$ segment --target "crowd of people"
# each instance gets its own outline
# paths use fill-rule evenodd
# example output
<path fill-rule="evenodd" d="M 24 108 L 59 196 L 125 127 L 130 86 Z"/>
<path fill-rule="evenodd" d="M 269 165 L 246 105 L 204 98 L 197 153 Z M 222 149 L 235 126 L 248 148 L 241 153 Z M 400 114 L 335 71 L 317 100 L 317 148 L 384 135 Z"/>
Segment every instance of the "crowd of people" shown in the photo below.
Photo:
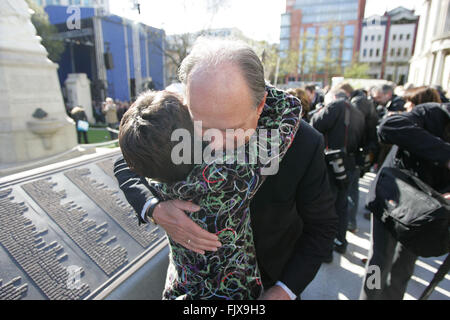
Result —
<path fill-rule="evenodd" d="M 313 87 L 289 89 L 288 92 L 301 100 L 306 111 L 304 116 L 312 126 L 324 135 L 326 150 L 344 150 L 342 158 L 346 176 L 344 185 L 336 177 L 333 166 L 329 166 L 330 183 L 335 195 L 335 208 L 339 218 L 338 234 L 335 239 L 334 250 L 344 255 L 347 247 L 346 232 L 358 232 L 356 216 L 359 204 L 359 180 L 369 169 L 376 174 L 382 166 L 394 166 L 399 164 L 393 160 L 402 159 L 403 167 L 414 172 L 436 190 L 443 194 L 450 192 L 450 175 L 449 100 L 441 86 L 423 86 L 415 87 L 410 84 L 394 87 L 388 84 L 355 90 L 348 82 L 343 82 L 325 92 L 321 92 Z M 383 224 L 366 212 L 363 217 L 371 220 L 371 247 L 368 259 L 362 259 L 366 267 L 375 265 L 381 268 L 381 287 L 376 290 L 368 289 L 366 274 L 360 295 L 360 299 L 402 299 L 409 280 L 413 273 L 417 256 L 400 243 L 388 232 Z M 332 262 L 332 254 L 324 262 Z M 377 186 L 372 184 L 372 191 Z"/>
<path fill-rule="evenodd" d="M 94 101 L 93 104 L 94 116 L 96 124 L 107 124 L 111 123 L 116 125 L 114 126 L 117 127 L 126 111 L 130 108 L 130 102 L 126 101 L 121 101 L 117 99 L 115 100 L 109 97 L 107 97 L 104 102 L 99 103 Z"/>
<path fill-rule="evenodd" d="M 122 101 L 116 99 L 115 102 L 112 98 L 108 97 L 101 103 L 94 101 L 92 103 L 94 119 L 95 119 L 95 124 L 100 125 L 107 125 L 108 128 L 116 131 L 123 116 L 130 107 L 130 103 Z M 84 107 L 82 105 L 71 107 L 66 106 L 66 113 L 75 121 L 78 141 L 80 144 L 84 141 L 85 145 L 89 143 L 87 131 L 89 126 L 84 127 L 80 125 L 80 121 L 87 123 L 88 119 Z M 109 131 L 109 133 L 111 140 L 117 139 L 117 133 L 114 131 Z"/>
<path fill-rule="evenodd" d="M 243 42 L 215 39 L 204 39 L 197 42 L 182 63 L 179 74 L 184 90 L 178 95 L 169 91 L 143 93 L 121 119 L 119 142 L 123 155 L 115 161 L 114 170 L 119 186 L 136 213 L 139 224 L 154 222 L 167 232 L 170 248 L 169 265 L 163 299 L 300 299 L 303 291 L 315 277 L 322 263 L 332 263 L 334 251 L 344 255 L 347 250 L 347 231 L 356 232 L 359 198 L 358 181 L 368 171 L 378 172 L 388 165 L 414 170 L 418 177 L 443 195 L 450 193 L 450 106 L 444 92 L 438 87 L 393 87 L 386 84 L 367 88 L 354 88 L 346 81 L 324 91 L 312 86 L 281 91 L 265 82 L 263 65 L 255 52 Z M 194 150 L 183 150 L 183 156 L 188 162 L 174 163 L 172 156 L 177 143 L 172 140 L 173 130 L 182 129 L 194 134 L 192 120 L 201 121 L 204 127 L 223 132 L 230 128 L 249 130 L 271 129 L 280 132 L 280 152 L 278 171 L 271 175 L 260 175 L 267 163 L 203 162 L 199 164 L 191 162 Z M 370 252 L 366 262 L 366 274 L 371 264 L 381 268 L 381 285 L 375 288 L 368 286 L 364 277 L 360 299 L 402 299 L 417 257 L 394 238 L 374 216 L 375 212 L 370 215 L 372 229 Z M 241 137 L 234 137 L 230 141 L 225 139 L 218 150 Z M 204 137 L 207 131 L 202 129 L 199 133 Z"/>

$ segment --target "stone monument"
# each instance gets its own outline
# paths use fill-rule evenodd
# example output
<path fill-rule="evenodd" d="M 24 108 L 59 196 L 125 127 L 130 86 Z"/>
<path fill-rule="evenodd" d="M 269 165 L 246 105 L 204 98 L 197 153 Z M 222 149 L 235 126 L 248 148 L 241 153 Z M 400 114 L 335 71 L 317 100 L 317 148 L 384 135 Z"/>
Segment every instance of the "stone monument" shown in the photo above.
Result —
<path fill-rule="evenodd" d="M 57 75 L 58 65 L 50 61 L 47 57 L 47 51 L 41 44 L 30 18 L 31 12 L 24 0 L 1 0 L 0 5 L 0 147 L 0 169 L 28 164 L 51 157 L 55 158 L 59 154 L 65 154 L 77 145 L 76 132 L 73 121 L 67 116 Z"/>
<path fill-rule="evenodd" d="M 92 103 L 90 88 L 90 81 L 85 73 L 70 73 L 65 81 L 65 84 L 69 106 L 76 107 L 74 106 L 79 106 L 83 107 L 89 122 L 94 123 L 95 121 L 93 114 Z"/>

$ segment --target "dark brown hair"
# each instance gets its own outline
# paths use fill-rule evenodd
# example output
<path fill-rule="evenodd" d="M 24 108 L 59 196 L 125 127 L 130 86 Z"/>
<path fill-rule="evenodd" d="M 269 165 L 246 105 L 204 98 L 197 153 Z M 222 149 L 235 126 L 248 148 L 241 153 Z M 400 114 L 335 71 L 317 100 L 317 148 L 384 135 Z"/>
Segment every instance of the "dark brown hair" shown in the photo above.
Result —
<path fill-rule="evenodd" d="M 418 105 L 429 102 L 434 102 L 441 103 L 441 100 L 438 91 L 430 87 L 426 86 L 422 86 L 422 87 L 413 88 L 406 91 L 404 95 L 404 99 L 411 102 L 415 105 Z"/>
<path fill-rule="evenodd" d="M 302 111 L 303 114 L 307 114 L 310 110 L 310 104 L 309 99 L 307 95 L 306 91 L 301 88 L 291 88 L 286 91 L 287 93 L 296 97 L 301 101 Z"/>
<path fill-rule="evenodd" d="M 305 85 L 305 90 L 307 90 L 307 91 L 311 92 L 311 93 L 316 91 L 316 86 L 314 85 L 307 85 L 306 87 Z"/>
<path fill-rule="evenodd" d="M 337 90 L 341 90 L 345 91 L 345 93 L 349 96 L 353 95 L 354 89 L 348 82 L 342 82 L 337 85 L 336 85 L 335 89 Z"/>
<path fill-rule="evenodd" d="M 142 176 L 147 177 L 165 183 L 171 183 L 184 180 L 193 168 L 192 160 L 189 164 L 174 164 L 171 158 L 172 148 L 180 142 L 171 140 L 171 136 L 174 130 L 179 129 L 186 129 L 190 134 L 190 139 L 193 139 L 193 123 L 190 117 L 187 107 L 181 102 L 181 98 L 177 94 L 165 91 L 156 92 L 152 91 L 147 91 L 139 96 L 122 118 L 119 130 L 119 144 L 124 158 L 131 170 Z"/>

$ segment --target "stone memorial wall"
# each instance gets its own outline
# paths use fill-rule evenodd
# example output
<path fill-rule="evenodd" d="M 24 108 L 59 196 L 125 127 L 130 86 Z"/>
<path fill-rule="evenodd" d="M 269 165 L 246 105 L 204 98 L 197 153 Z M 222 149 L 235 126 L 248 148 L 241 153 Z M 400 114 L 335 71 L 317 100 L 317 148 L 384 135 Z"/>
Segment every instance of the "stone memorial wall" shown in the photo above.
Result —
<path fill-rule="evenodd" d="M 96 293 L 120 276 L 123 271 L 135 263 L 146 254 L 152 254 L 152 250 L 165 239 L 164 231 L 152 224 L 139 226 L 134 212 L 119 189 L 113 173 L 113 162 L 118 153 L 98 157 L 55 170 L 44 172 L 15 180 L 1 179 L 0 184 L 0 299 L 93 299 Z"/>

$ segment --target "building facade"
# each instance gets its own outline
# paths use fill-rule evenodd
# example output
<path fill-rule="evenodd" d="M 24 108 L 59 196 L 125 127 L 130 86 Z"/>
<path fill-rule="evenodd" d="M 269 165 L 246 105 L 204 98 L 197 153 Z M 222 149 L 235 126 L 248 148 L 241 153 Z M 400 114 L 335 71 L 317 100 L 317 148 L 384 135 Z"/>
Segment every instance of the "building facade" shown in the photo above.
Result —
<path fill-rule="evenodd" d="M 192 33 L 169 35 L 166 36 L 166 58 L 165 65 L 166 85 L 179 82 L 178 75 L 178 70 L 182 61 L 189 53 L 197 38 L 202 37 L 238 39 L 249 41 L 251 39 L 246 38 L 241 30 L 234 28 L 217 28 L 215 29 L 207 29 Z"/>
<path fill-rule="evenodd" d="M 285 80 L 291 82 L 317 81 L 327 84 L 332 76 L 342 74 L 343 70 L 351 64 L 359 50 L 362 21 L 364 15 L 366 0 L 286 0 L 286 12 L 281 16 L 280 47 L 281 57 L 286 59 L 290 55 L 299 60 L 297 69 L 287 76 Z"/>
<path fill-rule="evenodd" d="M 383 14 L 383 16 L 375 15 L 364 19 L 361 36 L 361 45 L 359 55 L 359 61 L 363 63 L 368 63 L 370 67 L 369 72 L 370 77 L 376 79 L 384 79 L 395 82 L 399 84 L 404 84 L 408 78 L 409 66 L 409 61 L 413 54 L 415 47 L 415 43 L 419 18 L 413 11 L 402 7 L 399 7 Z"/>
<path fill-rule="evenodd" d="M 165 34 L 164 30 L 154 28 L 141 23 L 137 23 L 115 15 L 105 14 L 94 7 L 80 7 L 80 29 L 68 29 L 67 20 L 71 13 L 67 13 L 67 6 L 46 6 L 45 10 L 49 17 L 50 23 L 56 26 L 59 32 L 58 37 L 65 41 L 65 49 L 59 62 L 58 76 L 62 87 L 70 73 L 86 73 L 91 85 L 92 98 L 96 101 L 101 101 L 107 96 L 123 101 L 130 101 L 138 94 L 151 82 L 155 89 L 163 89 L 165 85 L 164 80 L 164 56 Z"/>
<path fill-rule="evenodd" d="M 50 5 L 54 5 L 71 6 L 71 5 L 87 7 L 103 9 L 105 13 L 109 13 L 109 0 L 33 0 L 34 2 L 43 7 L 49 6 Z"/>
<path fill-rule="evenodd" d="M 420 15 L 420 19 L 415 53 L 411 60 L 411 64 L 408 81 L 416 85 L 441 85 L 447 92 L 450 88 L 450 0 L 425 0 L 418 11 Z"/>

